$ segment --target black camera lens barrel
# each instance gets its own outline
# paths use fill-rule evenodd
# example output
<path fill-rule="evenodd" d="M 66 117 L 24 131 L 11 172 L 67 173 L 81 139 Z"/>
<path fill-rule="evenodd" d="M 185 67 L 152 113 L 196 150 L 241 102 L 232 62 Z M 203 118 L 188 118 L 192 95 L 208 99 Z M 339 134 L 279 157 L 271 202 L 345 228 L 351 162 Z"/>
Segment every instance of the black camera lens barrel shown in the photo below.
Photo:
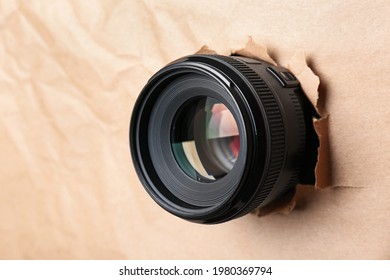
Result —
<path fill-rule="evenodd" d="M 224 222 L 241 216 L 260 206 L 268 205 L 295 188 L 297 182 L 314 183 L 313 172 L 316 160 L 318 141 L 312 125 L 314 110 L 302 91 L 298 81 L 287 69 L 275 66 L 263 61 L 237 56 L 203 55 L 190 55 L 174 61 L 156 73 L 147 83 L 138 97 L 132 113 L 130 128 L 130 148 L 135 169 L 144 187 L 151 197 L 164 209 L 177 216 L 193 222 L 213 224 Z"/>

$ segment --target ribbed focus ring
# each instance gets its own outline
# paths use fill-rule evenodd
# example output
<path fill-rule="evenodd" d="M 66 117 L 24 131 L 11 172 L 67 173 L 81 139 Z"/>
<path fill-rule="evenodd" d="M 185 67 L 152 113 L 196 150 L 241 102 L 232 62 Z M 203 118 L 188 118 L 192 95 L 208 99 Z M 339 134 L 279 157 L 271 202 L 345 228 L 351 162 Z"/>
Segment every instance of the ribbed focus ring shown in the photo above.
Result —
<path fill-rule="evenodd" d="M 267 171 L 265 170 L 266 177 L 262 188 L 260 188 L 247 208 L 245 212 L 241 213 L 241 216 L 251 211 L 258 206 L 265 200 L 272 190 L 277 181 L 283 166 L 285 149 L 285 134 L 281 111 L 274 95 L 262 78 L 251 68 L 242 62 L 232 57 L 216 56 L 220 59 L 228 63 L 242 73 L 256 91 L 264 108 L 266 115 L 266 121 L 268 124 L 271 139 L 270 144 L 270 163 Z"/>
<path fill-rule="evenodd" d="M 298 99 L 297 94 L 296 92 L 289 92 L 289 96 L 294 108 L 295 113 L 297 117 L 298 125 L 298 133 L 300 136 L 298 145 L 297 152 L 299 158 L 299 162 L 302 162 L 302 160 L 304 156 L 306 141 L 305 140 L 306 129 L 303 111 L 302 112 L 302 107 Z M 284 192 L 294 187 L 298 184 L 299 180 L 299 176 L 301 171 L 301 165 L 296 165 L 294 169 L 290 179 L 288 183 L 284 188 L 282 192 Z"/>

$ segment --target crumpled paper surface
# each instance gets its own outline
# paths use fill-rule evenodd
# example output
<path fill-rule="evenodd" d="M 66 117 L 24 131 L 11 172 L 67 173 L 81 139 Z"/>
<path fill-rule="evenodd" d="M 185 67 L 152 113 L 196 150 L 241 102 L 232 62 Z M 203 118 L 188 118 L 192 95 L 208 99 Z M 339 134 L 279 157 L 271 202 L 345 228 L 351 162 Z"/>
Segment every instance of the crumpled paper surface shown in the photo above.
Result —
<path fill-rule="evenodd" d="M 290 3 L 270 1 L 70 1 L 0 1 L 0 152 L 2 156 L 0 171 L 0 258 L 7 259 L 80 259 L 161 258 L 252 259 L 361 258 L 368 259 L 389 258 L 390 235 L 388 214 L 390 210 L 390 165 L 389 88 L 390 53 L 385 48 L 389 45 L 390 7 L 388 1 L 318 1 L 314 4 L 304 1 Z M 286 66 L 295 53 L 305 53 L 308 66 L 320 77 L 319 93 L 323 95 L 329 116 L 328 123 L 329 139 L 328 146 L 333 188 L 315 190 L 310 187 L 301 187 L 295 210 L 288 215 L 270 215 L 261 219 L 252 214 L 222 225 L 204 226 L 185 222 L 163 211 L 149 198 L 136 177 L 131 161 L 128 142 L 128 128 L 132 106 L 141 89 L 151 75 L 167 63 L 179 57 L 196 52 L 203 45 L 212 46 L 219 53 L 232 49 L 242 49 L 249 36 L 267 46 L 269 54 L 279 64 Z"/>

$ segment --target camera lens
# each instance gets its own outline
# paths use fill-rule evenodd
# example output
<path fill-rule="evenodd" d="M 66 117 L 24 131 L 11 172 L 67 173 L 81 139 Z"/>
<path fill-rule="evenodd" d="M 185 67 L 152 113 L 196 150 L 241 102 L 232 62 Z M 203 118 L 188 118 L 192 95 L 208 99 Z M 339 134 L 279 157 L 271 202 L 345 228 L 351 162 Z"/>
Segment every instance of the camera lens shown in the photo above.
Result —
<path fill-rule="evenodd" d="M 233 167 L 237 159 L 239 152 L 240 144 L 238 127 L 233 115 L 227 107 L 223 103 L 216 99 L 211 97 L 201 96 L 188 101 L 180 107 L 174 119 L 172 127 L 172 136 L 171 143 L 173 153 L 178 164 L 187 175 L 196 180 L 206 182 L 216 180 L 226 175 Z"/>
<path fill-rule="evenodd" d="M 237 56 L 199 55 L 190 55 L 174 61 L 156 73 L 144 87 L 133 109 L 130 127 L 130 147 L 135 169 L 145 189 L 160 206 L 174 215 L 193 222 L 204 223 L 220 223 L 242 216 L 257 207 L 270 204 L 293 190 L 297 183 L 314 183 L 314 168 L 316 161 L 318 141 L 312 125 L 314 110 L 304 95 L 297 80 L 287 69 L 271 65 L 263 61 Z"/>

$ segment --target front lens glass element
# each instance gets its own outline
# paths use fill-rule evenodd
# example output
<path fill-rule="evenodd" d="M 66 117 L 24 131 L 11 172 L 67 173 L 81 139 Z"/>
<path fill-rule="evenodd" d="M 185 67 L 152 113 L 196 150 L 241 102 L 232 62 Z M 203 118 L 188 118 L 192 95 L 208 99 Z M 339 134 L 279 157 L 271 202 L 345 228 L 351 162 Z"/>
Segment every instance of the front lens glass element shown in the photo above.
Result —
<path fill-rule="evenodd" d="M 177 162 L 181 168 L 187 175 L 196 180 L 204 182 L 211 182 L 223 177 L 232 169 L 238 157 L 240 149 L 240 140 L 238 126 L 236 121 L 230 110 L 221 102 L 214 98 L 205 96 L 201 96 L 190 100 L 183 104 L 179 109 L 174 118 L 171 130 L 171 144 L 173 153 Z"/>

